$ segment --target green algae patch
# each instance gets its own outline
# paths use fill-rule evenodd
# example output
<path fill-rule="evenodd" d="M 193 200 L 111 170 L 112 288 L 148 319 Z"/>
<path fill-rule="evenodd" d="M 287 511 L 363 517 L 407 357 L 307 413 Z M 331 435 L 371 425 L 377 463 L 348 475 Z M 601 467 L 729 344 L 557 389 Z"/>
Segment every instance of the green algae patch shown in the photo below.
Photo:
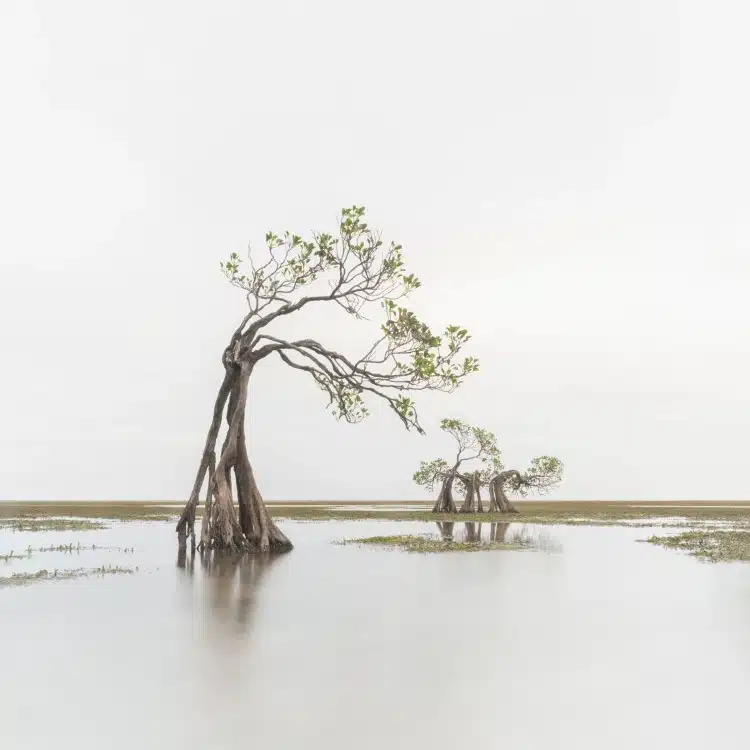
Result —
<path fill-rule="evenodd" d="M 392 536 L 378 536 L 362 538 L 346 539 L 335 543 L 341 545 L 359 545 L 395 549 L 413 553 L 468 552 L 474 552 L 494 550 L 518 550 L 531 546 L 518 541 L 503 542 L 491 541 L 482 541 L 472 542 L 447 539 L 426 535 L 394 535 Z"/>
<path fill-rule="evenodd" d="M 642 541 L 671 549 L 681 550 L 701 559 L 714 562 L 750 561 L 750 531 L 738 530 L 722 530 L 700 529 L 669 536 L 654 536 Z"/>

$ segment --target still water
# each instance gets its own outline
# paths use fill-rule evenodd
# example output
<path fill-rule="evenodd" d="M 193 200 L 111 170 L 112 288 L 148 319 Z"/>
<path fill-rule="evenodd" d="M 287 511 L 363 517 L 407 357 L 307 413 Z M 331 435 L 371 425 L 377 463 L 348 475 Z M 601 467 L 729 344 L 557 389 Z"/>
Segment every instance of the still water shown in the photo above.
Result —
<path fill-rule="evenodd" d="M 268 748 L 445 748 L 469 745 L 487 748 L 747 748 L 750 699 L 750 565 L 707 565 L 675 552 L 634 542 L 649 535 L 649 529 L 565 527 L 545 528 L 555 549 L 423 555 L 329 543 L 345 537 L 430 531 L 429 525 L 381 522 L 283 524 L 297 549 L 267 564 L 178 567 L 172 524 L 127 523 L 96 532 L 35 534 L 0 532 L 0 553 L 29 544 L 69 542 L 136 548 L 129 556 L 115 551 L 80 552 L 90 561 L 44 559 L 44 567 L 120 564 L 140 567 L 136 575 L 49 582 L 0 590 L 2 665 L 0 688 L 0 747 L 27 750 L 56 746 L 76 748 L 233 748 L 258 744 Z M 41 565 L 34 559 L 13 562 L 15 572 Z"/>

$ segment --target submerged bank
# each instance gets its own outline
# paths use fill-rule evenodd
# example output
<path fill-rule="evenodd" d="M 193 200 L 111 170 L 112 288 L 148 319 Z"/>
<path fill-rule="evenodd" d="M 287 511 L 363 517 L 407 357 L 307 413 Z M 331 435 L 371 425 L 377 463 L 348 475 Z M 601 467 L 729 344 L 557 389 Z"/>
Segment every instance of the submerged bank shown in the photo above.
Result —
<path fill-rule="evenodd" d="M 304 521 L 353 521 L 364 520 L 446 522 L 504 522 L 557 525 L 612 526 L 642 526 L 681 527 L 705 524 L 750 527 L 750 502 L 726 504 L 678 503 L 574 502 L 570 501 L 544 502 L 517 502 L 519 514 L 477 513 L 438 514 L 431 512 L 431 504 L 404 503 L 399 505 L 375 504 L 370 505 L 318 504 L 268 504 L 274 518 Z"/>

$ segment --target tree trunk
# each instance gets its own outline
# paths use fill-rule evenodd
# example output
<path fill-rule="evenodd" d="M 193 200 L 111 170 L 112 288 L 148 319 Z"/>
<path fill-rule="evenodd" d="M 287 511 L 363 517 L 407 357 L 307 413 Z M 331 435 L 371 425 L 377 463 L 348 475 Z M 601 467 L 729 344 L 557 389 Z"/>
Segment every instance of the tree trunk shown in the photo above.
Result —
<path fill-rule="evenodd" d="M 208 549 L 225 550 L 233 552 L 244 552 L 251 551 L 251 544 L 242 531 L 234 505 L 232 493 L 231 473 L 237 462 L 239 451 L 239 440 L 244 419 L 244 407 L 247 397 L 248 383 L 252 367 L 246 364 L 242 368 L 237 391 L 232 393 L 228 411 L 229 427 L 220 458 L 216 468 L 213 489 L 213 503 L 208 525 Z"/>
<path fill-rule="evenodd" d="M 475 512 L 475 483 L 473 478 L 469 478 L 469 480 L 465 482 L 465 499 L 459 511 L 462 513 L 471 513 Z"/>
<path fill-rule="evenodd" d="M 488 491 L 490 500 L 489 513 L 498 512 L 498 508 L 492 479 L 488 486 Z"/>
<path fill-rule="evenodd" d="M 237 367 L 225 364 L 225 375 L 215 403 L 212 420 L 206 440 L 202 457 L 190 497 L 177 524 L 178 541 L 180 546 L 185 546 L 188 534 L 190 534 L 194 544 L 194 530 L 196 509 L 198 504 L 200 491 L 212 456 L 215 456 L 214 450 L 221 423 L 221 419 L 227 399 L 233 389 L 240 373 Z"/>
<path fill-rule="evenodd" d="M 203 513 L 201 527 L 201 534 L 200 549 L 206 548 L 209 541 L 209 520 L 211 516 L 212 508 L 213 488 L 215 473 L 215 455 L 212 450 L 210 457 L 209 464 L 209 472 L 206 496 Z M 194 533 L 191 535 L 194 540 Z"/>
<path fill-rule="evenodd" d="M 214 409 L 214 416 L 193 490 L 177 526 L 179 546 L 184 547 L 189 533 L 194 544 L 195 513 L 201 486 L 207 470 L 209 474 L 206 502 L 203 516 L 199 549 L 242 553 L 260 551 L 289 551 L 293 545 L 271 519 L 254 478 L 247 450 L 244 424 L 248 394 L 248 383 L 255 362 L 244 361 L 241 366 L 226 364 L 226 373 Z M 226 411 L 228 428 L 218 463 L 214 468 L 215 458 L 214 450 L 227 397 L 229 401 Z M 232 495 L 232 474 L 234 474 L 237 491 L 237 510 Z"/>
<path fill-rule="evenodd" d="M 501 513 L 518 513 L 518 510 L 512 505 L 507 496 L 505 490 L 505 484 L 507 480 L 519 476 L 519 474 L 516 470 L 502 472 L 495 476 L 491 481 L 489 485 L 490 499 L 490 511 Z"/>
<path fill-rule="evenodd" d="M 481 499 L 481 485 L 479 477 L 475 475 L 465 476 L 460 477 L 465 487 L 465 499 L 459 511 L 461 513 L 483 513 L 484 510 Z"/>
<path fill-rule="evenodd" d="M 455 476 L 455 472 L 451 472 L 443 481 L 440 492 L 436 502 L 433 507 L 432 512 L 437 513 L 456 513 L 457 511 L 453 497 L 452 488 Z"/>
<path fill-rule="evenodd" d="M 476 543 L 480 541 L 480 539 L 478 535 L 476 526 L 474 522 L 465 522 L 465 538 L 467 543 Z"/>
<path fill-rule="evenodd" d="M 257 544 L 257 548 L 261 551 L 290 551 L 293 545 L 277 526 L 270 515 L 259 491 L 247 454 L 246 446 L 242 443 L 241 450 L 241 459 L 236 468 L 237 481 L 238 487 L 243 486 L 242 494 L 246 494 L 249 507 L 248 520 L 249 525 L 246 532 L 249 539 Z"/>

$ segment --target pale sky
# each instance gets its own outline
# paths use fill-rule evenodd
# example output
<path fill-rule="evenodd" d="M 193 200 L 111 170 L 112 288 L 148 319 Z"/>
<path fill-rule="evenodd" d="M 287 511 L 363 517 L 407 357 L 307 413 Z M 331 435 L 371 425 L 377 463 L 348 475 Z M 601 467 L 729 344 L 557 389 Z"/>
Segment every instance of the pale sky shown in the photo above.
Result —
<path fill-rule="evenodd" d="M 427 437 L 407 433 L 391 413 L 377 412 L 360 426 L 337 423 L 325 410 L 325 400 L 305 376 L 270 360 L 256 373 L 250 405 L 250 453 L 266 500 L 406 499 L 427 497 L 410 480 L 421 459 L 450 453 L 437 424 L 444 415 L 460 417 L 496 432 L 508 465 L 520 467 L 537 454 L 555 454 L 566 463 L 566 481 L 553 497 L 577 499 L 750 499 L 746 468 L 750 420 L 750 100 L 747 95 L 749 8 L 746 3 L 661 0 L 466 0 L 462 2 L 212 1 L 3 0 L 0 6 L 0 201 L 0 385 L 0 499 L 183 499 L 189 494 L 222 373 L 220 353 L 244 309 L 244 298 L 221 277 L 218 262 L 261 241 L 266 230 L 333 230 L 338 209 L 354 203 L 367 206 L 369 222 L 403 245 L 406 262 L 424 283 L 411 305 L 438 329 L 453 321 L 469 327 L 482 370 L 452 395 L 417 399 Z M 340 327 L 313 316 L 296 321 L 294 331 L 357 354 L 372 338 L 370 325 Z"/>

